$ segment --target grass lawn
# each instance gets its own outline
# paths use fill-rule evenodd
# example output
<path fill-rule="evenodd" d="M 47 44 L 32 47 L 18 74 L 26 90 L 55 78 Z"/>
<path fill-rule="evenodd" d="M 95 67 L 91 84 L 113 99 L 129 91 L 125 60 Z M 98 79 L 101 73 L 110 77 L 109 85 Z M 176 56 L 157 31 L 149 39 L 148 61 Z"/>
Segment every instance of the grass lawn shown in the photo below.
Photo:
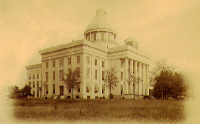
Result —
<path fill-rule="evenodd" d="M 39 100 L 33 99 L 31 100 L 15 100 L 14 107 L 14 115 L 17 119 L 21 120 L 32 121 L 72 121 L 74 120 L 79 121 L 100 121 L 104 122 L 123 121 L 139 121 L 143 122 L 147 121 L 160 122 L 169 122 L 167 123 L 176 122 L 180 122 L 184 121 L 185 117 L 184 112 L 184 101 L 173 101 L 167 100 L 162 102 L 162 104 L 160 100 L 123 100 L 125 99 L 107 100 L 102 99 L 100 100 L 43 100 Z"/>

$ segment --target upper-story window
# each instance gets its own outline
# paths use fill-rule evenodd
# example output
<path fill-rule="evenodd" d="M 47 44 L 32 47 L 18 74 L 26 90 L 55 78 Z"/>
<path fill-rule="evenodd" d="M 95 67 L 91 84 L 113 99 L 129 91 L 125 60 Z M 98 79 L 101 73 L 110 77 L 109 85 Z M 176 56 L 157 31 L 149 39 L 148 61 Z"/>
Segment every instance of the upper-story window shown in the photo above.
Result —
<path fill-rule="evenodd" d="M 46 81 L 48 81 L 48 72 L 46 72 Z"/>
<path fill-rule="evenodd" d="M 97 59 L 95 59 L 95 65 L 97 65 Z"/>
<path fill-rule="evenodd" d="M 104 69 L 105 65 L 105 61 L 102 61 L 102 66 Z"/>
<path fill-rule="evenodd" d="M 71 73 L 71 69 L 68 69 L 68 74 Z"/>
<path fill-rule="evenodd" d="M 39 79 L 39 74 L 37 74 L 37 79 Z"/>
<path fill-rule="evenodd" d="M 97 70 L 95 68 L 95 79 L 97 79 Z"/>
<path fill-rule="evenodd" d="M 89 42 L 90 40 L 90 33 L 89 33 L 86 35 L 86 38 Z"/>
<path fill-rule="evenodd" d="M 29 87 L 31 87 L 31 82 L 29 82 Z"/>
<path fill-rule="evenodd" d="M 68 58 L 68 65 L 71 64 L 71 58 Z"/>
<path fill-rule="evenodd" d="M 90 68 L 87 68 L 87 79 L 89 79 L 90 75 Z"/>
<path fill-rule="evenodd" d="M 53 71 L 53 80 L 55 80 L 55 71 Z"/>
<path fill-rule="evenodd" d="M 33 80 L 33 88 L 35 88 L 35 82 Z"/>
<path fill-rule="evenodd" d="M 77 78 L 80 78 L 80 67 L 77 67 Z"/>
<path fill-rule="evenodd" d="M 33 79 L 35 79 L 35 74 L 33 74 Z"/>
<path fill-rule="evenodd" d="M 53 62 L 53 67 L 55 67 L 55 59 Z"/>
<path fill-rule="evenodd" d="M 59 70 L 59 79 L 62 80 L 64 76 L 63 74 L 63 70 Z"/>
<path fill-rule="evenodd" d="M 121 69 L 123 66 L 123 61 L 121 61 Z"/>
<path fill-rule="evenodd" d="M 121 72 L 121 80 L 123 80 L 123 72 Z"/>
<path fill-rule="evenodd" d="M 63 61 L 65 60 L 61 59 L 59 61 L 59 66 L 63 66 Z"/>
<path fill-rule="evenodd" d="M 46 68 L 48 68 L 48 62 L 46 62 Z"/>
<path fill-rule="evenodd" d="M 105 78 L 105 71 L 102 71 L 102 80 L 106 79 Z"/>
<path fill-rule="evenodd" d="M 37 87 L 39 87 L 39 81 L 37 81 Z"/>
<path fill-rule="evenodd" d="M 94 32 L 94 41 L 96 41 L 96 32 Z"/>
<path fill-rule="evenodd" d="M 87 63 L 90 64 L 90 58 L 91 57 L 87 56 Z"/>
<path fill-rule="evenodd" d="M 101 40 L 104 41 L 105 41 L 104 36 L 104 32 L 101 32 Z"/>
<path fill-rule="evenodd" d="M 80 63 L 80 56 L 77 56 L 77 63 Z"/>
<path fill-rule="evenodd" d="M 31 79 L 31 75 L 29 75 L 29 81 Z"/>

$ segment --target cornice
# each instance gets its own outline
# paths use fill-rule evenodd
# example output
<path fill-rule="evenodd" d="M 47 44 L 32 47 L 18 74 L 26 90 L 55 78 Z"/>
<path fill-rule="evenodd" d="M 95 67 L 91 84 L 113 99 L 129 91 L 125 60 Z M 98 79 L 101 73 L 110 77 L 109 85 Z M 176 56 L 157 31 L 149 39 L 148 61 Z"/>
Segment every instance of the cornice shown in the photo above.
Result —
<path fill-rule="evenodd" d="M 28 70 L 31 69 L 42 68 L 42 63 L 40 63 L 38 64 L 31 65 L 24 67 Z"/>

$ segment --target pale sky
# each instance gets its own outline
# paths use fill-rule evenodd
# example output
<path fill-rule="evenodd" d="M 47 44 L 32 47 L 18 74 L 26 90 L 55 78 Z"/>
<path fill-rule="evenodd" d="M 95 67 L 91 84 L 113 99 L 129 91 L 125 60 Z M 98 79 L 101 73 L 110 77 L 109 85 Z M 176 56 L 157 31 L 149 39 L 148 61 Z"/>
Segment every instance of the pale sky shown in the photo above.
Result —
<path fill-rule="evenodd" d="M 97 9 L 101 9 L 105 10 L 112 21 L 117 34 L 117 41 L 120 45 L 124 45 L 124 40 L 129 37 L 135 38 L 139 45 L 139 49 L 147 53 L 151 56 L 151 68 L 154 68 L 154 60 L 166 59 L 170 65 L 177 67 L 179 71 L 182 71 L 190 77 L 192 83 L 196 83 L 199 86 L 200 52 L 200 4 L 199 0 L 175 0 L 162 1 L 158 0 L 150 1 L 144 0 L 139 1 L 129 0 L 110 0 L 106 1 L 88 0 L 80 1 L 82 0 L 70 0 L 31 1 L 11 1 L 1 0 L 0 3 L 0 58 L 0 66 L 1 70 L 0 79 L 0 90 L 4 91 L 6 87 L 11 85 L 24 86 L 26 78 L 26 71 L 25 66 L 40 63 L 41 61 L 41 57 L 38 51 L 42 49 L 70 42 L 73 40 L 79 40 L 84 38 L 83 34 L 88 24 L 95 15 Z"/>

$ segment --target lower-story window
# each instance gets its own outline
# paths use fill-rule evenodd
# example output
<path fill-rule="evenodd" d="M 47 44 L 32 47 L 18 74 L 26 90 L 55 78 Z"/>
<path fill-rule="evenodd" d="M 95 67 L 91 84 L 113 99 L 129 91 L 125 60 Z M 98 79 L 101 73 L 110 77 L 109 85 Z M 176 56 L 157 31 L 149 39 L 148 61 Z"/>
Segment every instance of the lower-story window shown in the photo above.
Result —
<path fill-rule="evenodd" d="M 33 97 L 35 97 L 35 91 L 33 91 Z"/>

